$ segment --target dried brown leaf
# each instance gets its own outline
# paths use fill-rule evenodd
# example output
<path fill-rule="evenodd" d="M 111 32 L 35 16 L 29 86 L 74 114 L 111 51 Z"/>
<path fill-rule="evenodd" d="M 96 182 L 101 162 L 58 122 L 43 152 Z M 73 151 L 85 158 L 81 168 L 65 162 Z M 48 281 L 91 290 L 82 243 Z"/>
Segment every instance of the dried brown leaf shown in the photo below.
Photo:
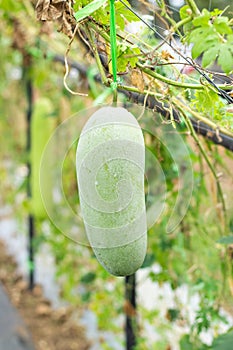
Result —
<path fill-rule="evenodd" d="M 38 20 L 47 20 L 47 16 L 49 9 L 50 4 L 50 0 L 38 0 L 37 4 L 36 5 L 35 12 L 36 10 L 36 16 Z"/>
<path fill-rule="evenodd" d="M 174 56 L 170 55 L 172 54 L 166 50 L 163 50 L 161 54 L 161 56 L 164 60 L 169 61 L 170 59 L 174 59 Z"/>
<path fill-rule="evenodd" d="M 58 21 L 60 25 L 59 31 L 63 32 L 63 33 L 71 38 L 73 34 L 76 25 L 76 21 L 74 15 L 73 9 L 73 5 L 74 1 L 72 0 L 38 0 L 36 7 L 36 16 L 38 20 L 45 21 Z"/>
<path fill-rule="evenodd" d="M 135 69 L 133 71 L 132 69 L 131 76 L 131 83 L 141 91 L 143 91 L 145 87 L 145 84 L 144 79 L 142 74 L 139 70 Z"/>
<path fill-rule="evenodd" d="M 36 15 L 38 20 L 47 21 L 53 21 L 63 16 L 64 6 L 66 1 L 64 0 L 39 0 L 36 6 Z"/>
<path fill-rule="evenodd" d="M 75 28 L 77 24 L 73 13 L 73 9 L 71 5 L 73 5 L 73 1 L 72 4 L 70 2 L 66 2 L 65 5 L 63 14 L 62 18 L 61 18 L 58 20 L 61 25 L 60 29 L 58 30 L 62 32 L 70 38 L 72 38 Z"/>

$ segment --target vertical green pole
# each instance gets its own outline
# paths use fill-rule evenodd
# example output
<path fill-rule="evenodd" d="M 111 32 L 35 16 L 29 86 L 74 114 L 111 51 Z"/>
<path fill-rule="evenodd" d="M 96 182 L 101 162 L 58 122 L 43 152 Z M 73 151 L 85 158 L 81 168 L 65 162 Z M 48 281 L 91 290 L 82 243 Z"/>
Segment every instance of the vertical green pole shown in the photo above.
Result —
<path fill-rule="evenodd" d="M 111 87 L 113 91 L 113 102 L 116 103 L 117 101 L 117 49 L 116 32 L 115 3 L 114 5 L 115 0 L 110 0 L 110 33 L 111 53 L 112 70 L 113 78 L 113 82 L 111 85 Z"/>

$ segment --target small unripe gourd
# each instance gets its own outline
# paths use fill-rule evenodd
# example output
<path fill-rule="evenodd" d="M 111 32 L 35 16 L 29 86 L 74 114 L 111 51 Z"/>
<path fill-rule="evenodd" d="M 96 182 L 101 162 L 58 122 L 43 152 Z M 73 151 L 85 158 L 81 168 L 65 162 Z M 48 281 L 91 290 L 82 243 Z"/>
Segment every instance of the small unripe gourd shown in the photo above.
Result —
<path fill-rule="evenodd" d="M 144 185 L 145 150 L 144 141 L 141 129 L 133 115 L 123 108 L 119 107 L 103 107 L 93 114 L 84 127 L 81 133 L 77 149 L 76 166 L 81 210 L 88 239 L 93 250 L 101 265 L 110 273 L 117 276 L 132 275 L 142 264 L 146 255 L 147 241 L 146 212 L 145 206 Z"/>
<path fill-rule="evenodd" d="M 39 98 L 35 103 L 32 117 L 30 134 L 31 132 L 31 152 L 30 156 L 31 164 L 31 181 L 32 203 L 32 212 L 36 217 L 41 219 L 47 216 L 45 208 L 43 203 L 41 194 L 40 177 L 40 167 L 43 154 L 46 145 L 52 133 L 55 128 L 56 121 L 54 117 L 50 117 L 53 111 L 53 106 L 50 100 L 46 98 Z M 47 164 L 48 168 L 47 174 L 42 185 L 46 195 L 44 199 L 46 202 L 46 208 L 50 207 L 52 204 L 52 191 L 53 183 L 52 174 L 49 168 L 50 164 Z"/>

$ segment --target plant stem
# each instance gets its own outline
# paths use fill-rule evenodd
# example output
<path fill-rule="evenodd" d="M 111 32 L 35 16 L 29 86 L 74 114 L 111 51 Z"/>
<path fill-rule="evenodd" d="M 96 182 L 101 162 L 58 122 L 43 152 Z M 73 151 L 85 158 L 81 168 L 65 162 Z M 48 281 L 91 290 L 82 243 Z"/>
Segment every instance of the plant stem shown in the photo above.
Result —
<path fill-rule="evenodd" d="M 176 23 L 175 24 L 173 27 L 174 32 L 175 31 L 182 26 L 192 21 L 192 17 L 190 16 L 188 17 L 187 17 Z"/>
<path fill-rule="evenodd" d="M 189 118 L 184 111 L 184 105 L 178 100 L 173 99 L 174 104 L 175 104 L 180 111 L 184 118 L 187 127 L 190 132 L 191 135 L 194 139 L 196 143 L 199 148 L 201 153 L 206 161 L 213 175 L 217 185 L 217 189 L 222 205 L 224 220 L 224 227 L 226 227 L 227 221 L 226 206 L 224 197 L 221 185 L 219 179 L 219 178 L 212 163 L 207 154 L 200 140 L 197 135 Z"/>
<path fill-rule="evenodd" d="M 197 6 L 194 0 L 186 0 L 187 5 L 190 7 L 194 15 L 196 16 L 200 15 L 200 11 Z"/>
<path fill-rule="evenodd" d="M 100 59 L 97 47 L 94 41 L 93 36 L 90 29 L 89 29 L 87 25 L 85 27 L 88 37 L 89 40 L 91 45 L 90 46 L 93 52 L 96 62 L 97 65 L 101 76 L 102 83 L 107 86 L 109 86 L 109 82 L 107 78 L 102 64 Z"/>
<path fill-rule="evenodd" d="M 150 69 L 145 67 L 140 63 L 137 63 L 138 68 L 139 68 L 145 73 L 151 76 L 152 77 L 170 85 L 182 88 L 187 88 L 201 90 L 204 88 L 203 84 L 195 84 L 178 82 L 161 75 Z M 219 88 L 224 89 L 232 89 L 233 87 L 233 85 L 228 86 L 224 85 L 217 85 Z"/>
<path fill-rule="evenodd" d="M 121 89 L 124 90 L 137 93 L 147 95 L 156 97 L 160 98 L 164 98 L 164 95 L 148 90 L 139 90 L 138 88 L 131 86 L 124 85 L 118 84 L 118 89 L 121 90 Z"/>

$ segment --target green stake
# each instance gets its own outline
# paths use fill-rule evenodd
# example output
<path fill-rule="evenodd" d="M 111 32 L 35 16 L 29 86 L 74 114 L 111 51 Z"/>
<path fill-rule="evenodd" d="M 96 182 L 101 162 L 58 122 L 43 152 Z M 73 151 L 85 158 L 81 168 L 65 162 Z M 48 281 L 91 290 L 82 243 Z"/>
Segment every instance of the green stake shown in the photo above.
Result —
<path fill-rule="evenodd" d="M 111 50 L 112 70 L 113 78 L 113 82 L 111 85 L 111 86 L 113 93 L 113 102 L 116 103 L 117 101 L 117 51 L 116 32 L 116 28 L 115 9 L 115 3 L 114 5 L 115 0 L 110 0 L 110 36 Z"/>

